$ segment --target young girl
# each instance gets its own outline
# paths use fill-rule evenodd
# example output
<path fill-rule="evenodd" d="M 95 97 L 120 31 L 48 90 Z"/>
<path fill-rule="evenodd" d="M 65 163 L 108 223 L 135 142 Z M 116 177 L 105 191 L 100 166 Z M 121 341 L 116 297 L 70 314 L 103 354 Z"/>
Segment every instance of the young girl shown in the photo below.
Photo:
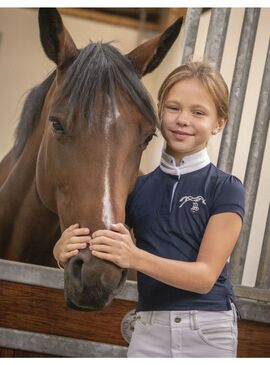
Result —
<path fill-rule="evenodd" d="M 237 350 L 237 319 L 232 288 L 228 273 L 228 259 L 237 241 L 241 229 L 244 210 L 244 188 L 237 178 L 219 170 L 210 162 L 206 148 L 209 138 L 223 130 L 228 117 L 228 89 L 220 73 L 209 66 L 199 62 L 193 62 L 179 67 L 169 74 L 161 86 L 158 97 L 159 101 L 158 107 L 162 134 L 166 141 L 166 146 L 162 153 L 160 166 L 152 172 L 137 179 L 136 187 L 128 199 L 126 210 L 126 224 L 133 229 L 137 245 L 133 243 L 129 230 L 121 223 L 113 224 L 110 230 L 101 230 L 94 232 L 89 245 L 93 255 L 99 258 L 111 261 L 120 267 L 138 270 L 138 287 L 139 297 L 136 323 L 128 352 L 128 357 L 235 357 Z M 54 248 L 54 256 L 64 264 L 69 258 L 87 245 L 83 235 L 83 228 L 73 225 L 66 230 Z"/>

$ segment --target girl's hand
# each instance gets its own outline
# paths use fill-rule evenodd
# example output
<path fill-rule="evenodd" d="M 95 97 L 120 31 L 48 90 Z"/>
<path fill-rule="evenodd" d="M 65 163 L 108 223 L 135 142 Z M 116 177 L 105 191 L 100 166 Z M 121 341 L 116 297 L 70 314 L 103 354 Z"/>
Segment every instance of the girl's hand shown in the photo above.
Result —
<path fill-rule="evenodd" d="M 86 248 L 90 241 L 89 230 L 88 228 L 79 228 L 79 224 L 74 224 L 67 228 L 62 234 L 60 238 L 55 245 L 53 251 L 54 257 L 63 267 L 69 259 L 73 256 L 77 255 L 80 249 Z"/>
<path fill-rule="evenodd" d="M 112 230 L 99 230 L 93 233 L 92 238 L 90 242 L 90 249 L 93 255 L 101 259 L 107 260 L 112 262 L 118 266 L 122 268 L 129 268 L 135 269 L 136 255 L 139 250 L 135 245 L 131 237 L 129 230 L 121 223 L 117 224 L 112 224 L 111 227 Z"/>

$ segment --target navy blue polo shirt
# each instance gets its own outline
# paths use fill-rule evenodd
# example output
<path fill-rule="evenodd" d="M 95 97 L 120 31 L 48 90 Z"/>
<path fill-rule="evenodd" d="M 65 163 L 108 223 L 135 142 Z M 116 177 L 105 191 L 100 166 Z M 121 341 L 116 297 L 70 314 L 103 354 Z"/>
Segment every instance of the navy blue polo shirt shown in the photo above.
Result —
<path fill-rule="evenodd" d="M 239 179 L 220 170 L 210 163 L 206 149 L 191 156 L 184 157 L 180 166 L 176 166 L 173 158 L 167 154 L 163 152 L 160 166 L 150 173 L 146 175 L 138 177 L 135 188 L 129 197 L 126 208 L 126 224 L 133 229 L 138 247 L 160 257 L 189 262 L 196 261 L 203 235 L 210 217 L 215 214 L 226 212 L 235 212 L 243 218 L 244 212 L 244 188 Z M 222 311 L 231 309 L 230 301 L 235 301 L 226 263 L 224 269 L 210 292 L 206 294 L 200 294 L 176 288 L 154 279 L 142 273 L 138 273 L 138 286 L 139 298 L 137 311 L 168 310 L 199 310 Z"/>

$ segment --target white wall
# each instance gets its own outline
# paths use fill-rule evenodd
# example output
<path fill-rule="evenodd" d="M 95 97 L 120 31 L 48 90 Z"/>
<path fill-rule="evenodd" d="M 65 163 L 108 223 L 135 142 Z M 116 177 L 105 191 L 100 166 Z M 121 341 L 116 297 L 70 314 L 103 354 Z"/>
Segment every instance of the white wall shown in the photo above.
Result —
<path fill-rule="evenodd" d="M 39 39 L 37 12 L 30 9 L 0 8 L 0 108 L 1 112 L 0 127 L 0 159 L 7 153 L 13 143 L 13 134 L 26 92 L 37 83 L 41 82 L 54 67 L 53 63 L 47 59 L 43 52 Z M 267 47 L 270 34 L 269 20 L 270 16 L 270 9 L 264 8 L 261 12 L 258 31 L 244 108 L 235 160 L 232 172 L 243 181 L 256 110 Z M 136 30 L 77 18 L 69 16 L 63 16 L 64 23 L 70 32 L 78 47 L 84 47 L 90 40 L 97 41 L 106 41 L 117 40 L 116 46 L 125 53 L 134 48 L 137 44 L 138 34 Z M 270 192 L 268 188 L 270 172 L 266 165 L 270 157 L 269 136 L 268 138 L 261 178 L 256 205 L 248 252 L 247 261 L 243 281 L 244 285 L 254 285 L 255 279 L 269 202 Z M 221 71 L 227 83 L 231 84 L 234 65 L 240 34 L 244 9 L 234 8 L 231 12 Z M 155 101 L 157 96 L 158 89 L 165 76 L 174 68 L 180 64 L 181 49 L 183 41 L 183 31 L 170 51 L 166 59 L 154 73 L 145 77 L 143 81 Z M 163 140 L 159 137 L 153 141 L 145 152 L 142 159 L 141 168 L 145 173 L 151 171 L 159 162 Z M 200 24 L 194 59 L 202 60 L 204 47 L 209 21 L 209 12 L 202 16 Z M 212 160 L 216 164 L 221 136 L 216 136 L 209 143 L 209 153 Z"/>

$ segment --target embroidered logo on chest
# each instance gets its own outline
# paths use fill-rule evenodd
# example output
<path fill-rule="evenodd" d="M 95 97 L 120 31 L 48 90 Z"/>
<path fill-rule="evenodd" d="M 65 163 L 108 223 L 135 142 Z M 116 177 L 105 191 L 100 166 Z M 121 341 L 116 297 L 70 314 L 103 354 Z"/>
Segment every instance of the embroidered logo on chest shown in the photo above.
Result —
<path fill-rule="evenodd" d="M 182 208 L 186 203 L 190 202 L 192 203 L 191 210 L 194 214 L 195 213 L 199 212 L 200 206 L 199 208 L 199 204 L 207 205 L 206 204 L 206 199 L 201 196 L 194 197 L 190 196 L 184 196 L 179 200 L 180 206 L 179 204 L 179 208 Z"/>

